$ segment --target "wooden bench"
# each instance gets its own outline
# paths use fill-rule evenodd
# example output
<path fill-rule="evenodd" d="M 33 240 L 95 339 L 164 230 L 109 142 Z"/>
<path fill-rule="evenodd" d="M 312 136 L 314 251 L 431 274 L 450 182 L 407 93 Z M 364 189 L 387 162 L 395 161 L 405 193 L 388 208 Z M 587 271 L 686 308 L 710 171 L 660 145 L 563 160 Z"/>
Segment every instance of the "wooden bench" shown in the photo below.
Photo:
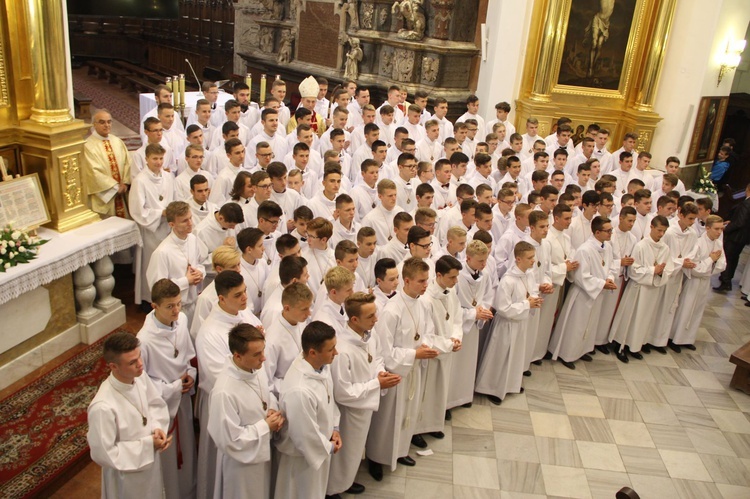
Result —
<path fill-rule="evenodd" d="M 128 73 L 123 70 L 102 62 L 96 61 L 88 61 L 87 64 L 89 67 L 89 74 L 97 74 L 98 79 L 103 79 L 108 78 L 109 83 L 119 83 L 123 87 L 123 77 Z"/>
<path fill-rule="evenodd" d="M 165 77 L 153 71 L 133 64 L 126 61 L 116 60 L 113 64 L 118 67 L 132 74 L 147 80 L 162 82 L 165 82 Z"/>
<path fill-rule="evenodd" d="M 737 389 L 745 393 L 750 395 L 750 342 L 748 342 L 733 353 L 730 357 L 730 362 L 736 365 L 735 371 L 730 383 L 730 387 Z"/>
<path fill-rule="evenodd" d="M 91 99 L 85 95 L 79 92 L 74 92 L 74 114 L 77 119 L 81 119 L 88 122 L 91 118 Z"/>
<path fill-rule="evenodd" d="M 134 75 L 125 75 L 121 78 L 126 82 L 126 87 L 128 86 L 133 88 L 134 90 L 145 93 L 151 92 L 155 92 L 157 84 Z"/>

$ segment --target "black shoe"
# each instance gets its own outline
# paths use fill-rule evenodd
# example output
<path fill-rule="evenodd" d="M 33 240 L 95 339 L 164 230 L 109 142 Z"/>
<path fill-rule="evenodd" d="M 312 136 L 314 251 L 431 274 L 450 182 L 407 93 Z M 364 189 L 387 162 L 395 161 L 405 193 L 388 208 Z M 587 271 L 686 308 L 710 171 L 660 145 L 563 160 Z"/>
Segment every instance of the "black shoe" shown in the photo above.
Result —
<path fill-rule="evenodd" d="M 429 432 L 428 434 L 434 438 L 439 439 L 443 439 L 445 436 L 444 432 L 440 431 L 436 431 L 434 432 Z"/>
<path fill-rule="evenodd" d="M 592 351 L 588 352 L 588 355 L 592 356 L 596 354 L 596 350 L 595 347 Z"/>
<path fill-rule="evenodd" d="M 532 361 L 532 364 L 537 365 L 537 366 L 542 365 L 542 360 L 540 359 L 538 360 Z"/>
<path fill-rule="evenodd" d="M 383 477 L 383 470 L 382 465 L 371 460 L 368 460 L 368 470 L 373 479 L 377 481 L 382 481 Z"/>
<path fill-rule="evenodd" d="M 356 495 L 363 493 L 365 490 L 365 486 L 361 484 L 354 482 L 350 488 L 345 491 L 345 493 L 349 494 Z"/>
<path fill-rule="evenodd" d="M 337 494 L 333 494 L 335 495 L 325 495 L 325 499 L 341 499 L 341 495 Z"/>
<path fill-rule="evenodd" d="M 146 301 L 142 301 L 138 308 L 140 312 L 148 314 L 149 313 L 153 310 L 151 303 Z"/>
<path fill-rule="evenodd" d="M 413 435 L 411 440 L 411 444 L 418 448 L 423 449 L 428 447 L 427 443 L 421 435 Z"/>
<path fill-rule="evenodd" d="M 629 361 L 629 359 L 626 353 L 624 352 L 616 351 L 615 353 L 618 360 L 624 363 L 628 363 Z"/>
<path fill-rule="evenodd" d="M 640 351 L 643 353 L 650 354 L 651 352 L 651 345 L 649 344 L 643 344 Z"/>
<path fill-rule="evenodd" d="M 681 353 L 681 347 L 673 342 L 672 340 L 669 340 L 668 345 L 668 347 L 677 353 Z"/>
<path fill-rule="evenodd" d="M 748 296 L 745 294 L 741 294 L 740 296 L 743 301 L 748 302 L 749 300 L 748 301 Z"/>
<path fill-rule="evenodd" d="M 524 393 L 525 391 L 524 387 L 521 387 L 519 393 L 520 394 Z"/>
<path fill-rule="evenodd" d="M 720 285 L 712 288 L 712 289 L 717 292 L 727 292 L 732 290 L 732 285 L 730 284 L 721 283 Z"/>
<path fill-rule="evenodd" d="M 666 355 L 667 353 L 666 348 L 661 346 L 654 346 L 652 345 L 653 350 L 663 355 Z"/>
<path fill-rule="evenodd" d="M 636 359 L 641 360 L 643 360 L 643 355 L 639 352 L 629 352 L 630 356 L 631 356 Z"/>
<path fill-rule="evenodd" d="M 576 369 L 575 364 L 572 362 L 570 362 L 560 359 L 560 361 L 565 367 L 569 369 L 574 370 Z"/>
<path fill-rule="evenodd" d="M 543 359 L 546 360 L 551 360 L 552 358 L 552 353 L 548 351 L 545 355 Z"/>
<path fill-rule="evenodd" d="M 471 408 L 472 406 L 472 402 L 469 402 L 464 404 L 460 407 L 467 408 Z"/>
<path fill-rule="evenodd" d="M 406 466 L 412 467 L 416 465 L 416 463 L 414 459 L 407 455 L 408 456 L 401 457 L 397 459 L 397 463 Z"/>
<path fill-rule="evenodd" d="M 596 350 L 606 355 L 609 355 L 610 352 L 608 346 L 606 345 L 598 345 L 597 347 L 596 345 Z"/>
<path fill-rule="evenodd" d="M 681 344 L 683 345 L 679 345 L 679 347 L 687 349 L 692 351 L 696 351 L 696 349 L 695 345 L 691 344 Z"/>
<path fill-rule="evenodd" d="M 450 409 L 449 409 L 445 411 L 445 421 L 451 421 L 452 419 L 452 414 Z"/>
<path fill-rule="evenodd" d="M 749 301 L 744 304 L 746 307 L 750 307 L 750 301 Z"/>
<path fill-rule="evenodd" d="M 593 360 L 591 356 L 589 354 L 585 354 L 581 356 L 580 360 L 587 361 L 585 362 L 590 362 Z"/>
<path fill-rule="evenodd" d="M 488 400 L 493 404 L 496 405 L 501 405 L 502 401 L 500 398 L 492 395 L 487 395 Z"/>
<path fill-rule="evenodd" d="M 523 376 L 530 377 L 532 374 L 530 370 L 527 370 L 523 372 Z"/>

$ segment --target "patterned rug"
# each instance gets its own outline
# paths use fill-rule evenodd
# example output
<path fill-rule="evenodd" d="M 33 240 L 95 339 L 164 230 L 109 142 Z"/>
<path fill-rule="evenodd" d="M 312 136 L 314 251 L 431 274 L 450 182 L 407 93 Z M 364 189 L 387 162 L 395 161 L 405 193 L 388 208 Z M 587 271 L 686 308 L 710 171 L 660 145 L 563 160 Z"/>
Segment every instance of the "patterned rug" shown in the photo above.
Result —
<path fill-rule="evenodd" d="M 91 98 L 93 107 L 98 109 L 105 108 L 112 114 L 113 118 L 135 132 L 139 134 L 140 127 L 139 123 L 140 113 L 138 106 L 130 103 L 121 99 L 114 98 L 111 94 L 90 82 L 87 76 L 78 75 L 74 72 L 72 77 L 74 89 L 86 95 Z"/>
<path fill-rule="evenodd" d="M 52 481 L 75 465 L 78 460 L 89 452 L 86 436 L 88 428 L 86 411 L 100 384 L 109 374 L 101 355 L 104 338 L 63 364 L 0 402 L 0 497 L 9 498 L 34 497 Z"/>

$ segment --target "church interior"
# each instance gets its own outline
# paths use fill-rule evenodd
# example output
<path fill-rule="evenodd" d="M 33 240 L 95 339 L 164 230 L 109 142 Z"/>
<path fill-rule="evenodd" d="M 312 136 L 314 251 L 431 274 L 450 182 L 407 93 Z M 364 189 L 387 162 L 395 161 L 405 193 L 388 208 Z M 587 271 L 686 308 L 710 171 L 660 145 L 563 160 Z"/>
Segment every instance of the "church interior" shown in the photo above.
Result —
<path fill-rule="evenodd" d="M 277 80 L 285 82 L 284 108 L 304 108 L 306 78 L 313 76 L 326 112 L 350 82 L 370 90 L 370 103 L 378 110 L 394 86 L 407 96 L 403 120 L 418 96 L 426 95 L 426 115 L 447 101 L 447 114 L 440 118 L 452 125 L 464 120 L 468 102 L 476 103 L 482 130 L 509 103 L 504 119 L 520 136 L 532 122 L 541 140 L 569 129 L 570 150 L 607 129 L 606 151 L 616 151 L 632 137 L 635 161 L 650 152 L 645 186 L 668 173 L 664 166 L 674 158 L 684 195 L 711 200 L 714 216 L 741 227 L 733 245 L 735 274 L 714 278 L 699 301 L 704 310 L 690 349 L 666 349 L 623 361 L 600 350 L 573 368 L 548 358 L 535 360 L 523 376 L 523 388 L 496 404 L 477 392 L 471 402 L 453 408 L 440 438 L 424 437 L 430 452 L 411 446 L 412 465 L 394 467 L 376 481 L 363 459 L 355 478 L 361 497 L 424 498 L 750 498 L 750 254 L 750 212 L 740 221 L 737 215 L 750 206 L 750 2 L 741 0 L 476 0 L 0 0 L 0 222 L 17 227 L 1 234 L 0 243 L 20 229 L 45 240 L 35 257 L 0 267 L 0 497 L 102 497 L 102 467 L 89 455 L 87 409 L 110 370 L 101 359 L 102 343 L 114 330 L 138 333 L 152 310 L 137 288 L 140 268 L 133 254 L 148 244 L 131 205 L 126 214 L 115 201 L 109 214 L 96 209 L 97 193 L 91 192 L 85 148 L 98 116 L 111 116 L 111 131 L 133 155 L 148 148 L 143 120 L 157 114 L 157 97 L 166 84 L 179 128 L 187 131 L 210 81 L 218 86 L 220 104 L 236 98 L 235 84 L 245 83 L 258 121 Z M 228 134 L 217 142 L 230 151 Z M 246 152 L 255 160 L 256 139 Z M 106 199 L 123 201 L 122 190 Z M 500 181 L 491 198 L 499 202 Z"/>

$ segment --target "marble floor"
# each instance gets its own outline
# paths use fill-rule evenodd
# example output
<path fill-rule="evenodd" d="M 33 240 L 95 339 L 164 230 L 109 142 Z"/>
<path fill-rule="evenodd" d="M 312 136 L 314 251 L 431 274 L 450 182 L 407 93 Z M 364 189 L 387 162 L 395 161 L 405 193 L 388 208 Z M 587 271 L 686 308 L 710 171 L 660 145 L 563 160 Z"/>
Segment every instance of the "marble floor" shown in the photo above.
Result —
<path fill-rule="evenodd" d="M 644 498 L 750 498 L 750 396 L 728 387 L 734 366 L 727 361 L 730 354 L 750 339 L 750 311 L 736 289 L 727 295 L 711 294 L 694 352 L 645 355 L 645 360 L 621 364 L 614 356 L 597 353 L 591 363 L 579 362 L 575 371 L 548 361 L 532 368 L 533 376 L 524 379 L 525 394 L 510 396 L 499 407 L 493 406 L 483 397 L 477 396 L 471 409 L 457 408 L 442 440 L 426 437 L 434 454 L 422 458 L 412 449 L 417 465 L 411 468 L 400 467 L 393 473 L 386 471 L 383 481 L 375 483 L 362 466 L 357 480 L 368 488 L 360 497 L 415 498 L 537 498 L 550 497 L 611 498 L 623 485 L 632 487 Z M 93 462 L 70 480 L 53 497 L 93 497 L 99 494 L 99 470 Z"/>

